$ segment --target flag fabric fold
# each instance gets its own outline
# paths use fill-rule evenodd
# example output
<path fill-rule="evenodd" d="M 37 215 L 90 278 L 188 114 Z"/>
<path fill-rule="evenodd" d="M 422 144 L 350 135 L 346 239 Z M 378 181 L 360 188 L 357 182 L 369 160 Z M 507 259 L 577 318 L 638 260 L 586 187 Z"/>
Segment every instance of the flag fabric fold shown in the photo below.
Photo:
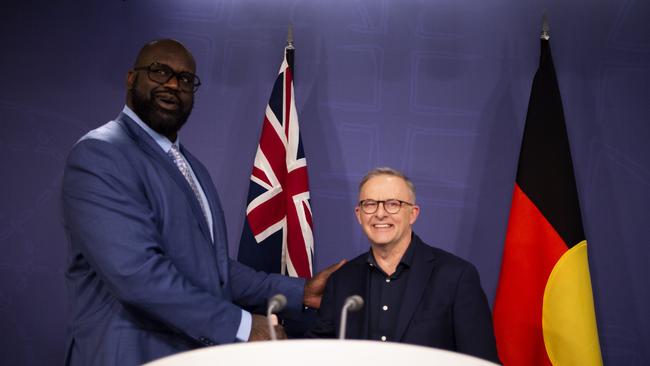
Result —
<path fill-rule="evenodd" d="M 548 39 L 542 39 L 540 63 L 533 82 L 519 159 L 497 292 L 493 312 L 496 339 L 500 358 L 504 365 L 602 365 L 587 257 L 587 243 L 583 228 L 576 184 L 560 94 Z"/>
<path fill-rule="evenodd" d="M 311 278 L 313 271 L 313 227 L 308 184 L 307 166 L 300 135 L 297 111 L 295 105 L 293 81 L 293 47 L 286 46 L 285 54 L 266 109 L 261 133 L 251 175 L 246 210 L 246 216 L 239 247 L 238 260 L 256 269 L 271 273 L 281 273 L 294 277 Z"/>

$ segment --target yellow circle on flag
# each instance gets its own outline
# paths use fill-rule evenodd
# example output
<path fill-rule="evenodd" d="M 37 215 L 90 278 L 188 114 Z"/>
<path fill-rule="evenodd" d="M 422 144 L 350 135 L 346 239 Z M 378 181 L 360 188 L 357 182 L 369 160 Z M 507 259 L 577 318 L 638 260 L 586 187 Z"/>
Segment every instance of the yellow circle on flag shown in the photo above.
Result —
<path fill-rule="evenodd" d="M 543 335 L 546 348 L 551 363 L 556 366 L 569 365 L 602 365 L 593 301 L 593 296 L 590 278 L 587 255 L 587 241 L 582 241 L 563 254 L 554 267 L 549 277 L 544 294 L 542 316 Z"/>

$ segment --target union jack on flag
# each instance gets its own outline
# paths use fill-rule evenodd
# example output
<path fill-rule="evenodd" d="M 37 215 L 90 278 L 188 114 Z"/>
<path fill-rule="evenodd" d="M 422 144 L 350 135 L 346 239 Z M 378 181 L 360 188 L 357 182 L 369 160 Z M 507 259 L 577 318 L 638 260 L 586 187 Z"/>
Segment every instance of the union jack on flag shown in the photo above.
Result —
<path fill-rule="evenodd" d="M 266 108 L 262 131 L 255 158 L 251 176 L 246 211 L 246 216 L 239 249 L 238 260 L 256 269 L 271 273 L 282 273 L 293 277 L 312 278 L 312 261 L 314 248 L 312 226 L 312 215 L 309 198 L 308 179 L 306 161 L 302 146 L 294 97 L 293 78 L 293 47 L 290 43 L 285 49 L 285 56 Z"/>

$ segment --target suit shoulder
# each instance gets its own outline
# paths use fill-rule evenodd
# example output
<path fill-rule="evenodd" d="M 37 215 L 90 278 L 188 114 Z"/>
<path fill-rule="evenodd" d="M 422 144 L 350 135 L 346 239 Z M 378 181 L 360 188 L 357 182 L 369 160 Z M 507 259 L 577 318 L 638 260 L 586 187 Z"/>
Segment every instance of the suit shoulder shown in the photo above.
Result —
<path fill-rule="evenodd" d="M 113 120 L 108 122 L 103 125 L 96 128 L 90 131 L 80 138 L 77 143 L 88 140 L 93 140 L 104 141 L 110 143 L 118 143 L 128 138 L 128 134 L 125 128 L 118 122 Z"/>
<path fill-rule="evenodd" d="M 431 247 L 426 245 L 425 251 L 429 253 L 431 260 L 426 262 L 432 266 L 434 271 L 437 275 L 435 277 L 437 281 L 441 281 L 453 287 L 460 283 L 476 285 L 480 286 L 480 276 L 478 270 L 472 263 L 449 252 L 439 248 Z"/>
<path fill-rule="evenodd" d="M 463 269 L 468 268 L 476 268 L 471 262 L 445 250 L 435 247 L 429 245 L 421 241 L 420 240 L 420 244 L 422 244 L 422 250 L 428 252 L 433 258 L 437 265 L 440 265 L 452 268 Z"/>
<path fill-rule="evenodd" d="M 69 159 L 74 156 L 80 154 L 87 154 L 89 149 L 90 151 L 100 150 L 106 153 L 111 151 L 118 152 L 123 151 L 133 144 L 133 140 L 129 135 L 125 128 L 118 121 L 110 121 L 101 126 L 88 132 L 75 143 L 70 152 Z"/>
<path fill-rule="evenodd" d="M 110 170 L 121 171 L 123 175 L 125 171 L 134 169 L 134 157 L 138 155 L 132 152 L 138 149 L 137 145 L 129 135 L 125 128 L 115 121 L 111 121 L 87 133 L 77 141 L 71 149 L 67 156 L 65 166 L 65 172 L 74 171 L 92 171 L 96 172 L 104 170 Z"/>

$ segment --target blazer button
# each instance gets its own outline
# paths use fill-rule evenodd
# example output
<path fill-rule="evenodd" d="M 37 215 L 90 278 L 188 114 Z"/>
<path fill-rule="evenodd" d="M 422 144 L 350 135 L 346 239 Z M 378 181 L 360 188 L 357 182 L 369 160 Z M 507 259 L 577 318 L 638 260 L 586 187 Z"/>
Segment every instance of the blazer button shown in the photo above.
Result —
<path fill-rule="evenodd" d="M 199 337 L 199 340 L 204 344 L 210 346 L 214 345 L 214 342 L 211 340 L 205 337 Z"/>

